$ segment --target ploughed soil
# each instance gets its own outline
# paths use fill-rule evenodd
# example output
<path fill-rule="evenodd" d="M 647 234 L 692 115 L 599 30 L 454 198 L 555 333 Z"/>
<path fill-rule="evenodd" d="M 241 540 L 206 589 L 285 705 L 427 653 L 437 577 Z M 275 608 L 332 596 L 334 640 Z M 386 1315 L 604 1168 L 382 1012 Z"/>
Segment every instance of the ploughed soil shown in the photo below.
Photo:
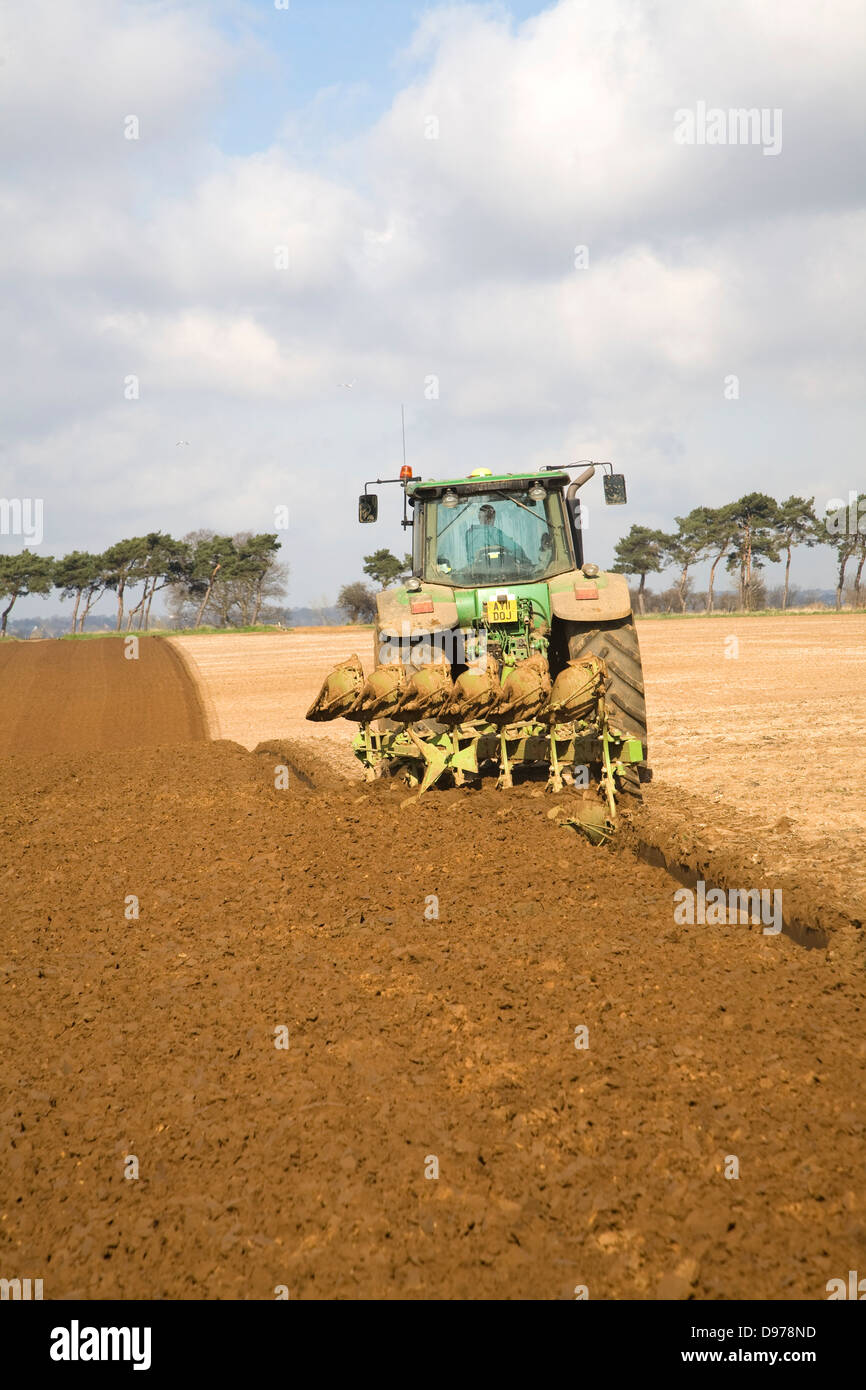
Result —
<path fill-rule="evenodd" d="M 570 1298 L 584 1285 L 592 1298 L 824 1299 L 827 1281 L 866 1264 L 866 1194 L 862 1185 L 866 1000 L 860 930 L 839 918 L 818 950 L 748 925 L 676 924 L 675 880 L 628 847 L 594 849 L 549 812 L 572 804 L 528 782 L 509 793 L 443 790 L 406 806 L 403 786 L 349 782 L 327 770 L 307 744 L 271 742 L 252 752 L 226 740 L 203 744 L 178 712 L 197 708 L 184 668 L 164 666 L 160 640 L 143 640 L 135 688 L 118 643 L 54 644 L 41 650 L 87 652 L 76 674 L 54 675 L 33 699 L 47 739 L 69 706 L 91 709 L 87 735 L 70 730 L 67 752 L 27 728 L 18 659 L 34 659 L 21 643 L 0 654 L 0 708 L 19 711 L 0 766 L 0 974 L 4 1021 L 0 1223 L 0 1273 L 43 1278 L 46 1298 L 270 1298 L 284 1285 L 292 1298 Z M 97 715 L 77 685 L 109 683 Z M 114 743 L 120 715 L 127 743 Z"/>
<path fill-rule="evenodd" d="M 645 676 L 654 795 L 649 804 L 660 813 L 656 841 L 668 840 L 671 822 L 662 807 L 679 808 L 680 827 L 695 835 L 707 855 L 729 847 L 762 861 L 774 880 L 820 882 L 820 896 L 836 898 L 851 921 L 866 919 L 866 762 L 860 746 L 866 723 L 866 614 L 830 613 L 766 617 L 737 615 L 637 620 Z M 350 777 L 359 775 L 350 744 L 357 727 L 346 721 L 311 725 L 303 719 L 327 670 L 356 651 L 367 670 L 373 664 L 372 630 L 323 628 L 285 634 L 191 635 L 170 639 L 188 664 L 205 701 L 211 737 L 231 739 L 253 750 L 262 739 L 288 737 L 313 745 L 330 764 Z"/>
<path fill-rule="evenodd" d="M 767 863 L 778 881 L 795 877 L 829 904 L 835 901 L 851 920 L 866 921 L 866 757 L 861 743 L 866 725 L 866 614 L 841 613 L 767 617 L 739 615 L 637 622 L 645 671 L 651 754 L 659 797 L 649 798 L 650 811 L 678 803 L 682 825 L 689 833 L 699 829 L 709 854 L 729 845 L 744 858 Z"/>
<path fill-rule="evenodd" d="M 203 708 L 195 685 L 188 679 L 177 651 L 166 641 L 142 638 L 136 646 L 117 637 L 82 641 L 0 642 L 0 758 L 36 753 L 83 752 L 197 742 L 208 738 Z"/>

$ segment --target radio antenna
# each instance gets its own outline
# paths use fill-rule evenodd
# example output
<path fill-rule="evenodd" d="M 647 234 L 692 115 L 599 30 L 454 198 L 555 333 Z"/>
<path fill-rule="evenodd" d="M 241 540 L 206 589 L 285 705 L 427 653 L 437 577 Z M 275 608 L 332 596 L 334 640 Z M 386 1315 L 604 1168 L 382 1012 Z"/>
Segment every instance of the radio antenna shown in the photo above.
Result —
<path fill-rule="evenodd" d="M 401 403 L 401 416 L 402 436 L 403 458 L 403 466 L 406 467 L 406 451 L 405 428 L 405 416 L 404 407 Z"/>

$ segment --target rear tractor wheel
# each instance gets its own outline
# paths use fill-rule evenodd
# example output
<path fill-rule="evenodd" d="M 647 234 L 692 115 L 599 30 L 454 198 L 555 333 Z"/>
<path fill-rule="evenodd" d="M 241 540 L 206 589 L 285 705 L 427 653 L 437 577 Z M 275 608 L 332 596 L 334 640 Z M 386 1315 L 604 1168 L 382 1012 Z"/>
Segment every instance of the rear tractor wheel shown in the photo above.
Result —
<path fill-rule="evenodd" d="M 591 627 L 573 628 L 568 637 L 568 654 L 571 661 L 593 653 L 604 661 L 607 674 L 605 698 L 609 721 L 618 730 L 640 740 L 644 756 L 642 763 L 625 765 L 623 775 L 620 779 L 620 790 L 625 796 L 641 800 L 640 784 L 651 780 L 652 773 L 647 761 L 647 723 L 643 676 L 638 640 L 633 618 L 629 617 L 599 624 Z"/>

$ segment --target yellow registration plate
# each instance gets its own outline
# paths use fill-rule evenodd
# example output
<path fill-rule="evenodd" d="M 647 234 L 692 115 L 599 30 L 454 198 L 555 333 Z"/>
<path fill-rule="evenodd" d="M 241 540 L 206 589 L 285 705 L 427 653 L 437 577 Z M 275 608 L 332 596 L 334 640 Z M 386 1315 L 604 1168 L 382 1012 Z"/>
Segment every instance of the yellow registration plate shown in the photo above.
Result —
<path fill-rule="evenodd" d="M 489 624 L 502 625 L 518 622 L 518 614 L 517 599 L 509 597 L 505 599 L 490 599 L 485 602 L 485 619 Z"/>

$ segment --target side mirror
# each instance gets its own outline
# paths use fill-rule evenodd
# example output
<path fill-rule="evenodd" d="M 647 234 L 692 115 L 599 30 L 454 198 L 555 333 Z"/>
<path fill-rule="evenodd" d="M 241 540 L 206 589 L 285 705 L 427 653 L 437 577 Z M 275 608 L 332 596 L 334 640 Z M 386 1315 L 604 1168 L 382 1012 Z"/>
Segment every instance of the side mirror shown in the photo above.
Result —
<path fill-rule="evenodd" d="M 627 503 L 625 476 L 619 473 L 604 474 L 603 482 L 604 496 L 605 503 L 609 505 L 621 505 Z"/>
<path fill-rule="evenodd" d="M 359 497 L 358 514 L 359 523 L 371 523 L 376 521 L 378 517 L 378 496 L 374 494 L 364 494 Z"/>

